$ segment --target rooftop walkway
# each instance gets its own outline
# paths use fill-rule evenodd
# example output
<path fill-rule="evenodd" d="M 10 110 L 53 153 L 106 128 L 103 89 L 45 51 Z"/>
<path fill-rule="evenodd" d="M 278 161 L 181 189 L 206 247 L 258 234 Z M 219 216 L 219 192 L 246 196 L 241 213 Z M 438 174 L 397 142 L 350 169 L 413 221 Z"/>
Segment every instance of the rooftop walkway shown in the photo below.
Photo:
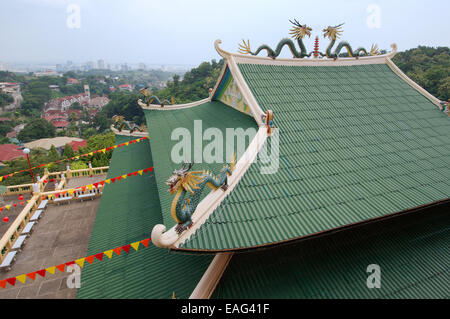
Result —
<path fill-rule="evenodd" d="M 100 199 L 82 202 L 73 202 L 67 205 L 48 205 L 38 223 L 34 225 L 32 234 L 26 240 L 21 252 L 17 253 L 17 259 L 9 272 L 0 272 L 0 280 L 57 265 L 80 258 L 85 257 L 98 206 Z M 37 276 L 35 280 L 27 279 L 24 284 L 18 283 L 13 287 L 8 284 L 5 289 L 0 289 L 0 299 L 49 298 L 56 299 L 76 298 L 76 289 L 68 288 L 66 282 L 70 273 L 56 271 L 54 275 L 49 275 L 44 278 Z"/>

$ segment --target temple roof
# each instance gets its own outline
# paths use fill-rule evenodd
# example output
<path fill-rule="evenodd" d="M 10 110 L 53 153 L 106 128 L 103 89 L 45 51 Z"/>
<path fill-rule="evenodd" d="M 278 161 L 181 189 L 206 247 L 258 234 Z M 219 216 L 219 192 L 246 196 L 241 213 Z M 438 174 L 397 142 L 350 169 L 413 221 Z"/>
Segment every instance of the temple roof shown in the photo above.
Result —
<path fill-rule="evenodd" d="M 209 128 L 217 128 L 223 135 L 224 149 L 230 141 L 226 139 L 226 128 L 257 128 L 256 124 L 252 117 L 246 114 L 239 112 L 224 104 L 218 101 L 206 102 L 191 107 L 181 108 L 166 106 L 163 109 L 157 105 L 157 109 L 144 109 L 150 140 L 150 145 L 153 156 L 153 160 L 155 167 L 155 174 L 164 224 L 171 228 L 175 223 L 170 214 L 170 207 L 174 196 L 168 192 L 168 187 L 165 183 L 175 169 L 179 169 L 182 164 L 173 160 L 171 156 L 171 152 L 174 145 L 178 143 L 178 140 L 171 140 L 171 134 L 177 128 L 185 128 L 191 133 L 192 156 L 194 156 L 195 147 L 200 147 L 200 145 L 196 146 L 194 139 L 194 121 L 201 120 L 202 133 Z M 208 163 L 203 157 L 201 163 L 197 162 L 192 169 L 195 170 L 208 170 L 216 174 L 229 159 L 224 151 L 221 163 Z M 202 150 L 210 141 L 202 139 Z M 203 192 L 201 199 L 206 196 L 208 192 Z M 237 142 L 232 149 L 236 150 Z M 237 154 L 238 158 L 243 154 Z M 247 139 L 246 149 L 249 141 Z"/>
<path fill-rule="evenodd" d="M 331 235 L 274 248 L 253 252 L 234 254 L 225 272 L 215 290 L 212 298 L 242 298 L 257 299 L 263 298 L 307 299 L 340 298 L 361 299 L 412 298 L 416 299 L 429 298 L 448 298 L 450 282 L 450 252 L 449 248 L 450 234 L 448 230 L 450 225 L 449 204 L 440 208 L 434 207 L 426 211 L 405 215 L 401 217 L 367 225 Z M 379 265 L 381 274 L 380 289 L 368 289 L 367 284 L 368 278 L 374 270 L 367 272 L 367 267 L 373 264 Z"/>
<path fill-rule="evenodd" d="M 309 65 L 305 62 L 285 63 L 265 58 L 264 63 L 251 64 L 261 58 L 246 58 L 246 63 L 239 64 L 231 58 L 230 66 L 235 62 L 238 69 L 231 70 L 234 76 L 241 75 L 262 112 L 274 110 L 274 127 L 279 128 L 280 146 L 279 170 L 274 174 L 261 175 L 261 161 L 252 164 L 239 183 L 199 229 L 176 248 L 209 251 L 244 249 L 287 241 L 370 220 L 448 199 L 450 195 L 450 145 L 447 137 L 450 133 L 449 118 L 431 101 L 409 84 L 379 57 L 370 64 L 363 57 L 345 64 L 329 61 L 325 64 Z M 269 137 L 266 142 L 272 143 L 273 139 Z"/>
<path fill-rule="evenodd" d="M 198 256 L 175 254 L 170 254 L 150 243 L 148 247 L 131 254 L 124 254 L 83 268 L 81 280 L 82 284 L 78 291 L 77 298 L 155 298 L 170 299 L 174 292 L 177 298 L 188 298 L 212 260 L 212 256 Z M 150 172 L 132 180 L 128 179 L 117 183 L 105 186 L 90 239 L 87 254 L 93 254 L 149 237 L 154 224 L 162 222 L 161 209 L 154 174 Z M 115 149 L 113 153 L 108 174 L 109 178 L 151 166 L 152 162 L 152 154 L 147 140 L 124 147 Z M 116 135 L 116 143 L 122 143 L 136 138 L 131 136 Z M 189 271 L 189 276 L 180 276 L 180 272 L 185 266 Z"/>

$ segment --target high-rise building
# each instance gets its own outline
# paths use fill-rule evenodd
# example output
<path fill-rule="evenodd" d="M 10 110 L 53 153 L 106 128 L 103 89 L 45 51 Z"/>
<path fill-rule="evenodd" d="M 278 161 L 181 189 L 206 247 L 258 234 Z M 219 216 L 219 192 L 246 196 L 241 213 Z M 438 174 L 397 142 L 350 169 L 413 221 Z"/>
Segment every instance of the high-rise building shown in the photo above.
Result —
<path fill-rule="evenodd" d="M 105 63 L 103 59 L 99 59 L 97 63 L 98 69 L 105 69 Z"/>

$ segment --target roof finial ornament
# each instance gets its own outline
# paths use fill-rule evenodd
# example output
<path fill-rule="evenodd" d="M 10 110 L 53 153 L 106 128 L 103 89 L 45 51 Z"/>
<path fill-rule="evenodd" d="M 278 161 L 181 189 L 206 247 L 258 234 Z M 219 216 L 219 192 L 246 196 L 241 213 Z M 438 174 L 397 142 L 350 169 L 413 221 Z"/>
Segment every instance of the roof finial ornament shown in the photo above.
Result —
<path fill-rule="evenodd" d="M 324 34 L 324 38 L 328 37 L 331 41 L 326 50 L 325 56 L 328 58 L 332 58 L 336 60 L 339 56 L 341 50 L 345 47 L 347 50 L 348 56 L 357 58 L 362 55 L 362 56 L 377 55 L 379 54 L 378 47 L 377 45 L 373 45 L 369 54 L 366 49 L 362 47 L 360 47 L 353 51 L 349 43 L 345 41 L 341 41 L 337 46 L 332 54 L 331 50 L 335 43 L 337 39 L 339 39 L 343 32 L 342 27 L 345 24 L 343 23 L 340 24 L 335 26 L 329 26 L 323 30 Z"/>
<path fill-rule="evenodd" d="M 256 56 L 263 50 L 267 51 L 268 57 L 275 59 L 279 56 L 284 46 L 288 46 L 294 58 L 302 58 L 311 56 L 311 53 L 308 54 L 305 46 L 302 39 L 306 36 L 310 37 L 312 29 L 305 24 L 303 25 L 295 19 L 293 21 L 289 20 L 293 25 L 290 30 L 290 34 L 293 39 L 297 40 L 300 50 L 300 52 L 298 52 L 294 43 L 291 39 L 286 38 L 281 40 L 274 51 L 269 45 L 264 44 L 257 48 L 255 52 L 251 51 L 249 39 L 247 42 L 244 39 L 239 45 L 238 51 L 242 54 L 250 54 Z"/>

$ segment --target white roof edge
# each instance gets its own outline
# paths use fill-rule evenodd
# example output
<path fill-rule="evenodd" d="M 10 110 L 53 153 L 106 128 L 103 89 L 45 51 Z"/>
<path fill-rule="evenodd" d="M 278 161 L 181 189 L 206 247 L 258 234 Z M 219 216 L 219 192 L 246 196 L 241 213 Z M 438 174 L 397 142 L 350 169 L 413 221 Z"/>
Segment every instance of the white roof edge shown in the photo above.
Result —
<path fill-rule="evenodd" d="M 341 66 L 352 65 L 375 64 L 384 64 L 386 57 L 391 58 L 397 54 L 397 46 L 395 43 L 391 44 L 392 51 L 386 54 L 373 56 L 347 58 L 327 59 L 320 59 L 308 58 L 296 59 L 279 58 L 273 59 L 269 57 L 256 56 L 239 54 L 240 53 L 233 53 L 223 50 L 219 45 L 223 42 L 219 39 L 214 42 L 215 48 L 219 55 L 228 60 L 232 57 L 236 63 L 249 64 L 281 65 L 292 66 Z"/>
<path fill-rule="evenodd" d="M 111 125 L 110 128 L 113 133 L 117 135 L 129 136 L 142 137 L 148 136 L 148 132 L 131 132 L 128 130 L 124 130 L 120 131 L 113 127 L 113 125 Z"/>
<path fill-rule="evenodd" d="M 155 225 L 151 233 L 152 242 L 157 246 L 163 248 L 177 248 L 187 240 L 201 227 L 220 204 L 231 192 L 236 186 L 244 175 L 247 170 L 256 159 L 258 153 L 263 146 L 268 136 L 266 127 L 260 127 L 257 133 L 248 147 L 237 163 L 232 175 L 228 177 L 228 187 L 226 191 L 219 189 L 215 191 L 211 191 L 198 205 L 192 217 L 192 227 L 183 232 L 180 237 L 175 230 L 176 225 L 167 231 L 166 230 L 166 226 L 161 224 Z"/>
<path fill-rule="evenodd" d="M 441 101 L 415 82 L 410 78 L 392 61 L 390 57 L 386 57 L 385 59 L 387 64 L 395 74 L 399 76 L 400 78 L 406 82 L 412 87 L 427 98 L 434 104 L 438 106 L 442 112 L 443 108 L 441 104 Z"/>
<path fill-rule="evenodd" d="M 188 108 L 200 105 L 211 101 L 211 96 L 208 96 L 210 97 L 204 99 L 189 103 L 183 104 L 166 105 L 162 108 L 161 105 L 153 104 L 148 105 L 142 102 L 141 98 L 138 101 L 139 106 L 144 110 L 155 110 L 166 111 L 182 109 Z"/>

